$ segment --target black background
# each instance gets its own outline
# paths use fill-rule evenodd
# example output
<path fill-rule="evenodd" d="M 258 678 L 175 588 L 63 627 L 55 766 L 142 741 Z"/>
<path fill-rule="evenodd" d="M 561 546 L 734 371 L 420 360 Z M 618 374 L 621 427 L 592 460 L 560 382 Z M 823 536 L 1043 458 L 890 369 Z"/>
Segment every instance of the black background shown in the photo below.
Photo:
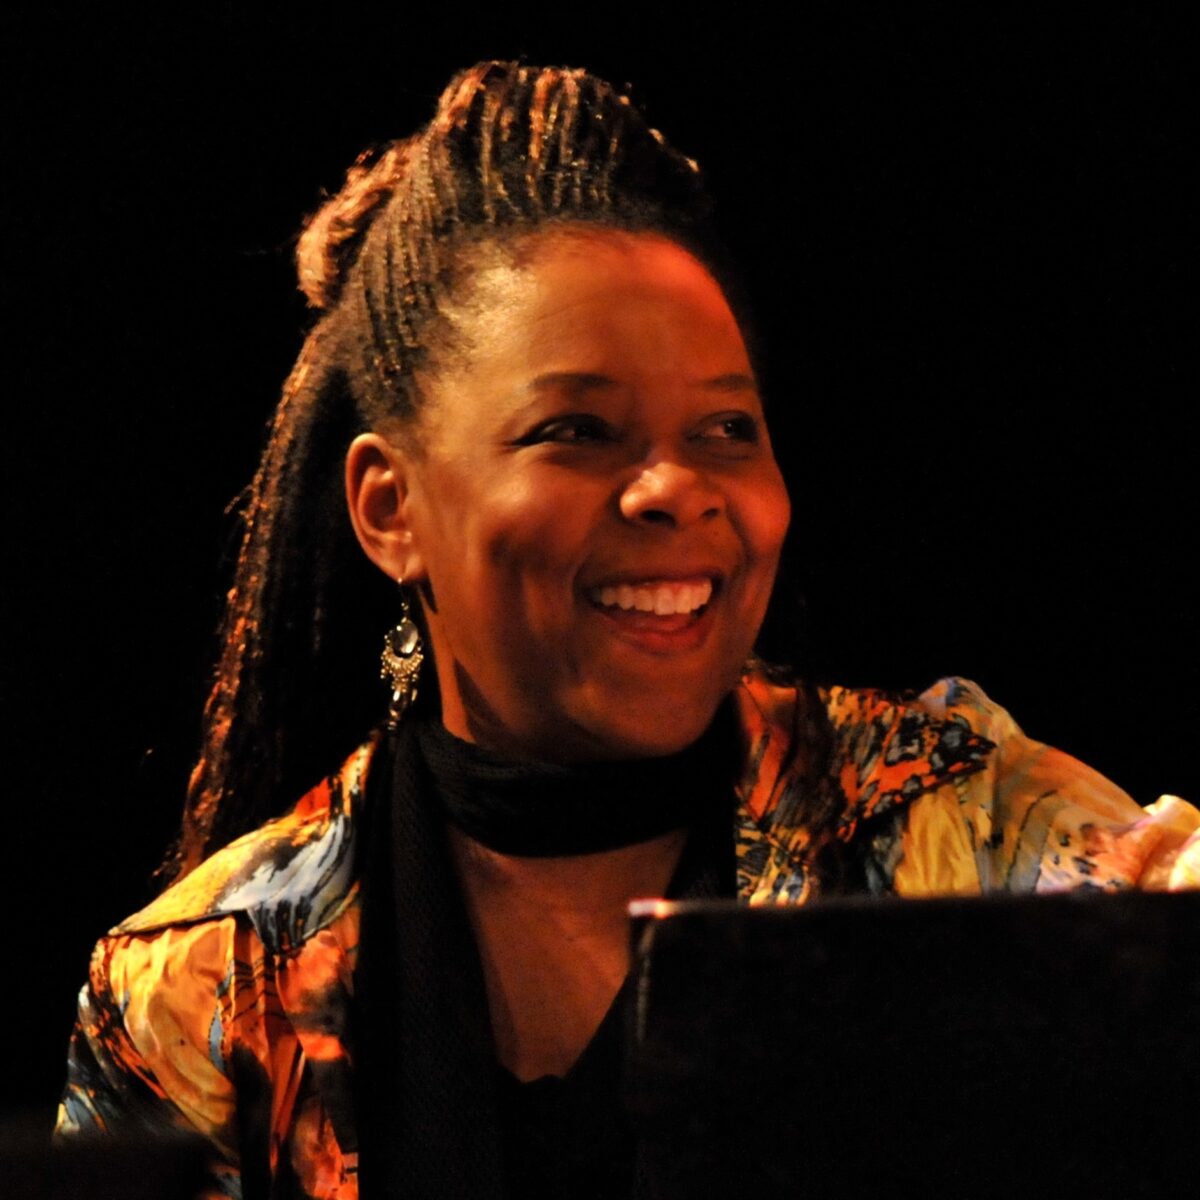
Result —
<path fill-rule="evenodd" d="M 1190 741 L 1198 713 L 1191 619 L 1199 599 L 1193 573 L 1190 347 L 1196 318 L 1181 273 L 1196 251 L 1183 199 L 1193 146 L 1185 136 L 1190 62 L 1180 29 L 1125 5 L 1078 17 L 961 11 L 961 5 L 816 3 L 770 18 L 745 3 L 706 19 L 690 8 L 588 5 L 582 15 L 492 16 L 468 8 L 416 19 L 413 5 L 203 6 L 191 16 L 15 5 L 3 15 L 5 526 L 2 720 L 6 738 L 7 1066 L 0 1074 L 0 1109 L 50 1113 L 75 997 L 94 937 L 152 895 L 150 875 L 174 829 L 196 734 L 231 525 L 222 510 L 252 474 L 265 423 L 308 321 L 290 259 L 300 222 L 364 146 L 406 133 L 425 120 L 450 73 L 482 57 L 580 64 L 632 88 L 654 123 L 707 170 L 728 239 L 746 267 L 768 351 L 767 381 L 777 447 L 792 485 L 810 669 L 835 682 L 922 687 L 946 672 L 973 676 L 1033 734 L 1088 760 L 1146 803 L 1165 790 L 1199 796 Z"/>

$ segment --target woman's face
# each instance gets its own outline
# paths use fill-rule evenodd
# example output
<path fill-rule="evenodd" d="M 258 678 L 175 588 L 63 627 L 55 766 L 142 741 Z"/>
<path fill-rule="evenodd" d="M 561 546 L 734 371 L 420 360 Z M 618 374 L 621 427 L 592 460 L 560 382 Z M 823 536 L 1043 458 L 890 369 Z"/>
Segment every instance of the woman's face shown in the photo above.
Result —
<path fill-rule="evenodd" d="M 668 754 L 697 739 L 737 680 L 764 616 L 789 515 L 789 502 L 771 447 L 746 349 L 722 290 L 694 257 L 658 235 L 595 231 L 536 235 L 522 245 L 520 259 L 482 270 L 462 327 L 471 345 L 457 365 L 421 382 L 426 394 L 419 455 L 407 460 L 404 504 L 412 574 L 421 579 L 447 728 L 460 736 L 508 753 L 561 761 Z"/>

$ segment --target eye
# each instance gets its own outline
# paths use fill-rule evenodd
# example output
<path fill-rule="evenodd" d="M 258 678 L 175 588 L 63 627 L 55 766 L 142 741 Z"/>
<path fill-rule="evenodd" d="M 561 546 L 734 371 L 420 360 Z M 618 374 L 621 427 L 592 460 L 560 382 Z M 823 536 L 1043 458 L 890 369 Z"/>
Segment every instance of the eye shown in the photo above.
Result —
<path fill-rule="evenodd" d="M 719 442 L 739 443 L 752 445 L 758 443 L 761 436 L 760 423 L 754 416 L 743 412 L 717 414 L 701 428 L 697 435 L 700 440 Z"/>
<path fill-rule="evenodd" d="M 565 414 L 540 423 L 516 441 L 516 445 L 532 445 L 548 443 L 571 444 L 601 444 L 615 442 L 620 435 L 608 422 L 593 414 Z"/>

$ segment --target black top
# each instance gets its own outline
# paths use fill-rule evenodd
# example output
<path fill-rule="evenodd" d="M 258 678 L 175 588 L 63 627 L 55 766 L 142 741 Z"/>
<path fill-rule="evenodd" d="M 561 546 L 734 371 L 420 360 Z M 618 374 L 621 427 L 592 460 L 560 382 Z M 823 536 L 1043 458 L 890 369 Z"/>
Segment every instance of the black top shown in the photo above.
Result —
<path fill-rule="evenodd" d="M 623 1103 L 623 1045 L 631 987 L 628 976 L 598 1030 L 564 1079 L 548 1076 L 522 1084 L 502 1066 L 497 1068 L 501 1142 L 508 1196 L 531 1200 L 625 1200 L 636 1195 L 638 1139 Z M 669 898 L 703 899 L 728 898 L 735 894 L 735 866 L 728 822 L 713 819 L 694 826 L 667 894 Z"/>
<path fill-rule="evenodd" d="M 496 1067 L 502 1152 L 508 1196 L 525 1200 L 557 1200 L 570 1197 L 580 1200 L 625 1200 L 632 1195 L 637 1142 L 621 1101 L 621 1047 L 626 989 L 624 985 L 588 1046 L 565 1078 L 547 1076 L 522 1084 L 504 1067 Z"/>
<path fill-rule="evenodd" d="M 356 1107 L 362 1200 L 402 1194 L 508 1200 L 542 1197 L 636 1197 L 637 1145 L 622 1104 L 620 1064 L 624 1030 L 624 988 L 569 1075 L 521 1084 L 497 1066 L 479 957 L 448 850 L 445 828 L 467 805 L 474 835 L 482 828 L 485 844 L 520 845 L 530 824 L 519 810 L 521 764 L 508 764 L 498 774 L 495 761 L 442 732 L 405 721 L 393 736 L 384 767 L 371 773 L 362 850 L 363 923 L 355 986 Z M 663 759 L 605 766 L 606 787 L 626 782 L 631 795 L 674 790 L 654 820 L 673 810 L 692 817 L 690 835 L 668 896 L 732 896 L 735 876 L 731 832 L 736 744 L 732 715 L 724 709 L 704 737 L 663 769 Z M 588 853 L 586 814 L 597 796 L 591 767 L 546 769 L 536 764 L 529 768 L 539 809 L 552 813 L 554 785 L 564 811 L 580 794 L 590 798 L 564 828 L 576 853 Z M 603 848 L 647 840 L 643 815 L 623 805 L 630 818 L 624 833 L 610 820 L 597 820 Z M 491 814 L 488 799 L 500 778 L 503 803 Z"/>

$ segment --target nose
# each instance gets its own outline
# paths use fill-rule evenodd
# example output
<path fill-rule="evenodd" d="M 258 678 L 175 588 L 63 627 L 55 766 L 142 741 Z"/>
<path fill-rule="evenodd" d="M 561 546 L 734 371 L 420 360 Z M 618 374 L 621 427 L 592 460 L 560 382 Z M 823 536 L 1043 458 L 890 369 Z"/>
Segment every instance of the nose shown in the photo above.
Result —
<path fill-rule="evenodd" d="M 631 522 L 683 529 L 695 522 L 720 514 L 724 508 L 723 495 L 704 474 L 684 464 L 665 459 L 643 467 L 638 475 L 622 491 L 619 501 L 622 517 Z"/>

